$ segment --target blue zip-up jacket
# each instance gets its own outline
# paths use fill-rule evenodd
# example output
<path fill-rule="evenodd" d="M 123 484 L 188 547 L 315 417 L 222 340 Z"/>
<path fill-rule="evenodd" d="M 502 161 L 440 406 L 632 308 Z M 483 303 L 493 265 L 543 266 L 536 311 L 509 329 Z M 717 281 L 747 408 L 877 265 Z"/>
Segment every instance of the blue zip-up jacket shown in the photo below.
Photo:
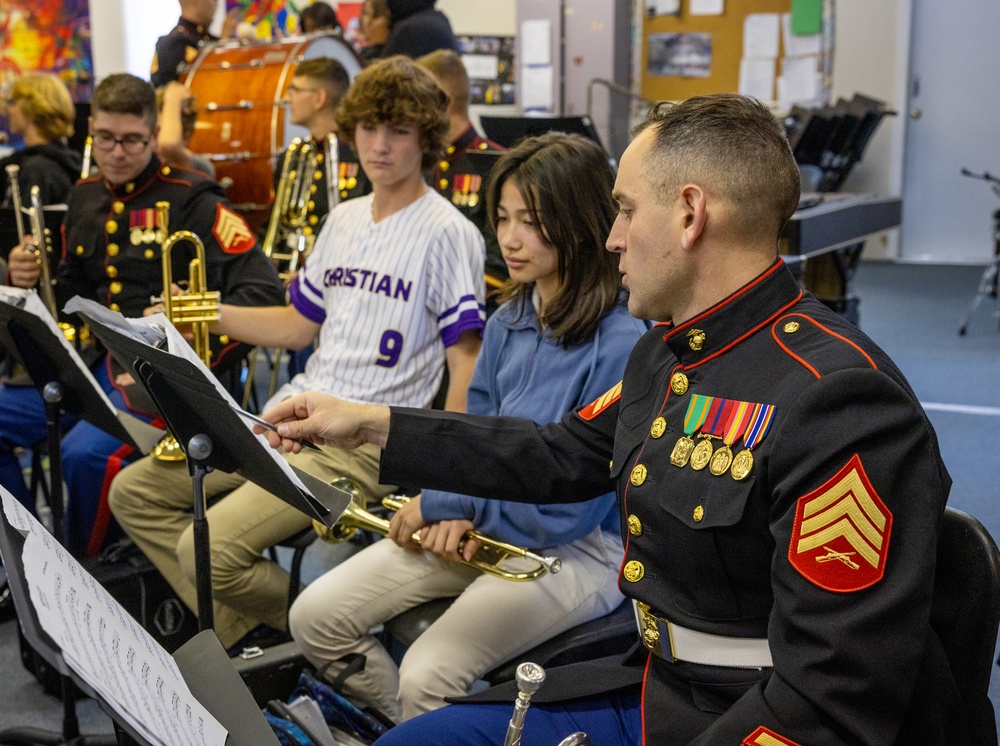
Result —
<path fill-rule="evenodd" d="M 482 346 L 468 392 L 467 409 L 470 413 L 530 418 L 540 424 L 558 421 L 564 414 L 593 401 L 620 382 L 630 351 L 650 325 L 631 316 L 625 305 L 618 305 L 602 319 L 595 336 L 589 342 L 566 349 L 541 329 L 533 304 L 515 301 L 502 306 L 487 322 Z M 480 498 L 434 490 L 424 490 L 421 499 L 421 513 L 427 523 L 464 518 L 470 520 L 479 532 L 517 546 L 540 548 L 569 543 L 592 533 L 596 527 L 620 533 L 620 520 L 613 492 L 581 503 L 552 505 L 533 505 Z"/>

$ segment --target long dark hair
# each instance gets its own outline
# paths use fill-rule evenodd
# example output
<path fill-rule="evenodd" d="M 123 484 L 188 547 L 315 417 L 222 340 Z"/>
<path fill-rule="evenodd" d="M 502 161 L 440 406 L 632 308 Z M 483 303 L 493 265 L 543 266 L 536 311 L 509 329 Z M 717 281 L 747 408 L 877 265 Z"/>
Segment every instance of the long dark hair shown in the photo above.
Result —
<path fill-rule="evenodd" d="M 543 240 L 558 252 L 559 291 L 547 302 L 540 319 L 553 337 L 566 347 L 585 342 L 593 337 L 601 320 L 622 298 L 617 256 L 604 249 L 617 209 L 612 197 L 614 175 L 606 155 L 597 143 L 575 134 L 548 133 L 524 139 L 500 158 L 492 169 L 487 196 L 487 210 L 492 226 L 496 226 L 501 189 L 509 179 L 515 184 Z M 531 303 L 533 287 L 509 279 L 499 293 L 500 302 Z"/>

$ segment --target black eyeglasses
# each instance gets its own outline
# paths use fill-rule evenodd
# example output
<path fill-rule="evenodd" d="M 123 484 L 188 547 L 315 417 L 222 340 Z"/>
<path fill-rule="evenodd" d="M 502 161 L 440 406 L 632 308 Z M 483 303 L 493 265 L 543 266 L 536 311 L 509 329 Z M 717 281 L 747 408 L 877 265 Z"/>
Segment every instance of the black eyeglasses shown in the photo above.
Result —
<path fill-rule="evenodd" d="M 98 131 L 93 134 L 92 142 L 94 147 L 102 151 L 109 152 L 113 150 L 115 146 L 120 144 L 125 153 L 131 155 L 138 155 L 144 150 L 150 141 L 149 139 L 137 134 L 128 134 L 121 138 L 115 138 L 111 132 Z"/>
<path fill-rule="evenodd" d="M 290 84 L 286 90 L 293 93 L 310 92 L 314 92 L 318 89 L 307 87 L 300 87 L 294 84 Z"/>

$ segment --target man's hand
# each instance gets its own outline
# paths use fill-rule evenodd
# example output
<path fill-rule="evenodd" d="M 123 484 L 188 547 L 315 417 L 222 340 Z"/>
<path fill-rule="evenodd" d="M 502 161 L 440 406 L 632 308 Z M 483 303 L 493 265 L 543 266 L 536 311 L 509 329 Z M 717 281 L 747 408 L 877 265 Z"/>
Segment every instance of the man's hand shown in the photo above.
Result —
<path fill-rule="evenodd" d="M 29 236 L 25 236 L 24 243 L 12 249 L 8 259 L 8 269 L 11 285 L 23 288 L 32 288 L 36 286 L 41 275 L 41 255 L 35 251 L 33 239 Z"/>
<path fill-rule="evenodd" d="M 254 433 L 265 434 L 272 448 L 280 447 L 287 452 L 298 453 L 303 448 L 295 439 L 304 439 L 320 445 L 328 445 L 344 449 L 352 449 L 369 442 L 383 448 L 388 438 L 390 419 L 390 409 L 386 406 L 349 403 L 324 394 L 310 391 L 284 400 L 262 415 L 263 419 L 277 426 L 277 433 L 266 431 L 259 426 L 254 426 Z"/>

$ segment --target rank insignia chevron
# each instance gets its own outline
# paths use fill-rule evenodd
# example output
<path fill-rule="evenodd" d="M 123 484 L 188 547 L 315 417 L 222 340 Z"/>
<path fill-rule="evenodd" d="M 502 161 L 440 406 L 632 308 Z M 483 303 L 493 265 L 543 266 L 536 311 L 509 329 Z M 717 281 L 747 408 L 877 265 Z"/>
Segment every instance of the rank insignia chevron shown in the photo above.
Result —
<path fill-rule="evenodd" d="M 593 402 L 577 412 L 581 418 L 588 421 L 592 420 L 620 399 L 622 386 L 621 381 Z"/>
<path fill-rule="evenodd" d="M 216 218 L 212 230 L 215 237 L 223 251 L 229 254 L 240 254 L 249 250 L 254 246 L 255 240 L 254 235 L 242 217 L 219 203 L 217 207 Z"/>
<path fill-rule="evenodd" d="M 765 727 L 761 726 L 743 740 L 741 746 L 799 746 L 797 743 L 781 736 Z"/>
<path fill-rule="evenodd" d="M 855 454 L 842 469 L 823 485 L 798 500 L 789 550 L 789 560 L 799 573 L 817 586 L 836 592 L 852 592 L 871 586 L 883 577 L 891 533 L 892 515 L 875 491 L 865 472 L 859 456 Z"/>

